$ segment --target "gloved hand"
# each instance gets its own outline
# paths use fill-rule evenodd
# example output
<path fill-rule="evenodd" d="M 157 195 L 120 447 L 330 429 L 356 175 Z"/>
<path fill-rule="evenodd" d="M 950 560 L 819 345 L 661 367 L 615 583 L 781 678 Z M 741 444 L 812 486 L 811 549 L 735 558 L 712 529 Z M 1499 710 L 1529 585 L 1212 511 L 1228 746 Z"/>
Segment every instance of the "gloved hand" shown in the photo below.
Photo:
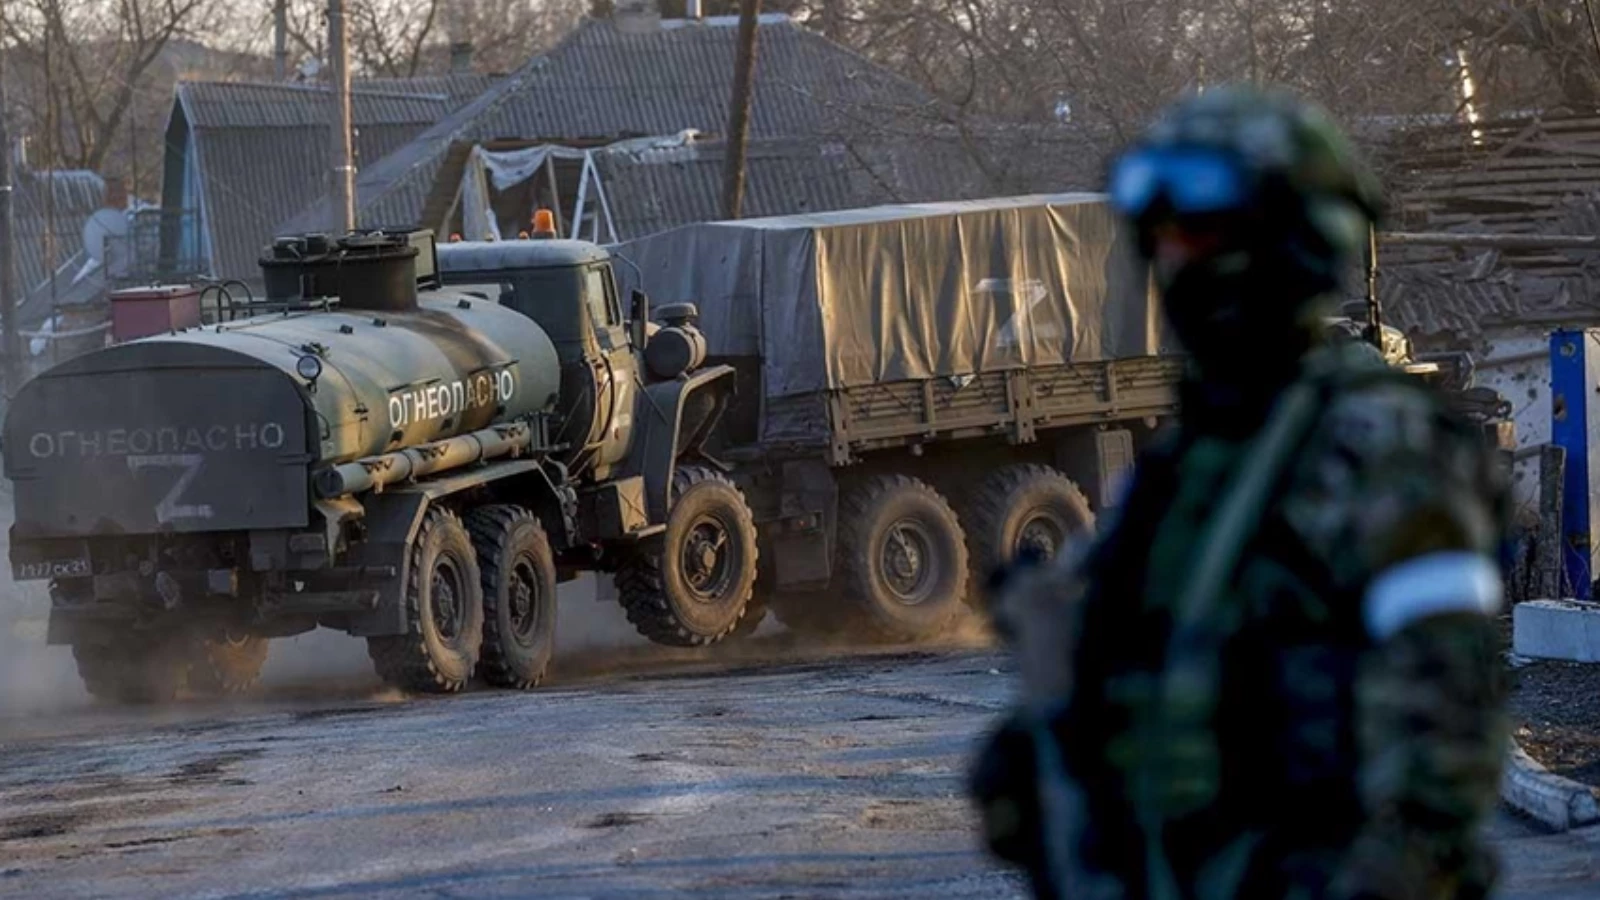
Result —
<path fill-rule="evenodd" d="M 984 838 L 990 851 L 1007 862 L 1032 870 L 1043 867 L 1042 820 L 1036 776 L 1036 755 L 1032 738 L 1014 715 L 1005 719 L 988 737 L 969 772 L 969 790 L 981 815 Z"/>

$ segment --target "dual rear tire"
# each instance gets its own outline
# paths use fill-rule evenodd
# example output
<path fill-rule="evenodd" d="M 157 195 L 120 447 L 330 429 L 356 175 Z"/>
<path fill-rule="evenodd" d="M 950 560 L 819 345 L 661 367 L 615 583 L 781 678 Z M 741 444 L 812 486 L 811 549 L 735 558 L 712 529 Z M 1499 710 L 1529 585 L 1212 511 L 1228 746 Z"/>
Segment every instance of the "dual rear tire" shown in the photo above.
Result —
<path fill-rule="evenodd" d="M 981 600 L 982 585 L 990 575 L 1013 564 L 1024 551 L 1048 561 L 1065 546 L 1094 531 L 1095 517 L 1084 494 L 1067 476 L 1055 469 L 1044 465 L 1024 464 L 1005 467 L 993 473 L 966 501 L 967 521 L 971 523 L 970 540 L 973 581 L 969 591 L 969 601 Z"/>
<path fill-rule="evenodd" d="M 407 622 L 406 634 L 368 638 L 368 652 L 381 679 L 396 687 L 420 693 L 451 693 L 463 690 L 477 674 L 491 685 L 526 690 L 542 683 L 553 655 L 556 611 L 556 576 L 552 550 L 538 518 L 517 506 L 493 505 L 472 510 L 465 520 L 444 507 L 430 508 L 413 547 L 404 599 Z"/>
<path fill-rule="evenodd" d="M 943 495 L 925 481 L 904 475 L 872 475 L 847 488 L 841 500 L 834 575 L 829 590 L 773 595 L 773 609 L 788 628 L 805 636 L 875 643 L 907 643 L 928 640 L 948 630 L 967 604 L 978 605 L 988 573 L 1011 564 L 1025 548 L 1047 558 L 1076 537 L 1092 530 L 1094 518 L 1082 493 L 1064 474 L 1043 465 L 1016 465 L 997 471 L 966 496 L 961 517 Z"/>
<path fill-rule="evenodd" d="M 514 506 L 492 506 L 474 510 L 466 521 L 480 562 L 484 615 L 482 653 L 477 667 L 481 677 L 490 685 L 527 691 L 542 684 L 553 656 L 557 613 L 556 574 L 553 552 L 540 521 L 530 511 Z"/>

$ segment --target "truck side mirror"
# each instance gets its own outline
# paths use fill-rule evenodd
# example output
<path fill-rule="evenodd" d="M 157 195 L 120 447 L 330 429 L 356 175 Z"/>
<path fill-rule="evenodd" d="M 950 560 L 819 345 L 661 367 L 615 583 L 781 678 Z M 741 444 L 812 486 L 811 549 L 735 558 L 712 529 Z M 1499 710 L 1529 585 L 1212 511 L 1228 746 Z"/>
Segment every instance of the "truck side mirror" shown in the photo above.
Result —
<path fill-rule="evenodd" d="M 647 330 L 649 318 L 649 299 L 645 292 L 636 288 L 631 292 L 631 340 L 636 349 L 641 351 L 645 348 L 647 341 Z"/>

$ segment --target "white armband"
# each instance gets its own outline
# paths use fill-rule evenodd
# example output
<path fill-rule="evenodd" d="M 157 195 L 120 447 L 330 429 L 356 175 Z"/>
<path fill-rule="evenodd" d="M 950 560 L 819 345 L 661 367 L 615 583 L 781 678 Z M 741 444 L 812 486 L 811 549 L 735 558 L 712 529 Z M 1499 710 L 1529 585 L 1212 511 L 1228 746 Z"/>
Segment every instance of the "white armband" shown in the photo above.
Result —
<path fill-rule="evenodd" d="M 1464 612 L 1491 615 L 1500 609 L 1505 592 L 1498 564 L 1482 554 L 1462 551 L 1434 553 L 1408 560 L 1383 571 L 1370 582 L 1364 601 L 1364 619 L 1369 632 L 1376 641 L 1386 640 L 1416 621 L 1435 615 Z"/>

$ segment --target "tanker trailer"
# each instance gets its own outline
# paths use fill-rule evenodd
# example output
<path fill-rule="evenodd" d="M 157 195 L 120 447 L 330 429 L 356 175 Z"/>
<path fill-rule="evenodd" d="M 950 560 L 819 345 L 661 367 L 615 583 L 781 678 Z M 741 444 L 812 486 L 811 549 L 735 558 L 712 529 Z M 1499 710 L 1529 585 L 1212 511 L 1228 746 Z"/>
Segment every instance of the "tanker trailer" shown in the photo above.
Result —
<path fill-rule="evenodd" d="M 187 687 L 198 693 L 239 692 L 257 679 L 269 639 L 329 626 L 366 639 L 375 668 L 386 682 L 411 691 L 460 691 L 476 673 L 492 684 L 526 689 L 540 681 L 552 653 L 556 568 L 634 552 L 646 536 L 671 530 L 621 501 L 675 475 L 671 463 L 633 476 L 583 480 L 563 459 L 564 372 L 555 337 L 541 324 L 487 295 L 442 288 L 431 233 L 293 237 L 278 239 L 261 260 L 271 311 L 240 321 L 145 338 L 75 358 L 31 380 L 14 399 L 4 426 L 4 470 L 15 485 L 11 559 L 15 579 L 48 581 L 53 595 L 47 642 L 71 646 L 85 685 L 99 697 L 132 702 L 165 701 Z M 735 529 L 749 520 L 743 506 L 719 512 Z M 657 428 L 639 432 L 661 443 Z"/>

